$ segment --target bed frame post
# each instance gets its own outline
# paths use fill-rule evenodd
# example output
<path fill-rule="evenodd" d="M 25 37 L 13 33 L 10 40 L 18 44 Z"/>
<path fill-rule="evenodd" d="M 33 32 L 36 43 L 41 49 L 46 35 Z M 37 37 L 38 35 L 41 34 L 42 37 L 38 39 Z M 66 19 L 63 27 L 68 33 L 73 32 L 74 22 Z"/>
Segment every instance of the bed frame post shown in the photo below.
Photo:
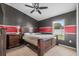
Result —
<path fill-rule="evenodd" d="M 42 39 L 38 39 L 38 56 L 43 56 L 44 54 L 45 49 L 43 48 L 45 48 L 44 41 Z"/>
<path fill-rule="evenodd" d="M 58 35 L 56 35 L 56 45 L 60 44 L 58 42 Z"/>

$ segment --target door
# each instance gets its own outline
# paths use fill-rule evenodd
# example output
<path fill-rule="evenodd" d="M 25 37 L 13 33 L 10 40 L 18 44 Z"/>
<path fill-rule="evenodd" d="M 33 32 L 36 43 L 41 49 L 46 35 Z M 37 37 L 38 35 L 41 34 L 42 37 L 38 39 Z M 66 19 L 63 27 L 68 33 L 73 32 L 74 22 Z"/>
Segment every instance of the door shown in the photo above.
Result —
<path fill-rule="evenodd" d="M 6 54 L 6 39 L 5 30 L 0 28 L 0 56 L 5 56 Z"/>

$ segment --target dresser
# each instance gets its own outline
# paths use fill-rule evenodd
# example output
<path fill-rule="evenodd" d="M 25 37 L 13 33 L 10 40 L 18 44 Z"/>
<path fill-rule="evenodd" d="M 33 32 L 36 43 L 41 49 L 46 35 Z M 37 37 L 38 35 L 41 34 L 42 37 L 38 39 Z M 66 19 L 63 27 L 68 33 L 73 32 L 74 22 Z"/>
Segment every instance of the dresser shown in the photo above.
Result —
<path fill-rule="evenodd" d="M 22 44 L 20 43 L 21 41 L 21 35 L 19 34 L 7 34 L 7 48 L 11 48 L 16 47 Z"/>

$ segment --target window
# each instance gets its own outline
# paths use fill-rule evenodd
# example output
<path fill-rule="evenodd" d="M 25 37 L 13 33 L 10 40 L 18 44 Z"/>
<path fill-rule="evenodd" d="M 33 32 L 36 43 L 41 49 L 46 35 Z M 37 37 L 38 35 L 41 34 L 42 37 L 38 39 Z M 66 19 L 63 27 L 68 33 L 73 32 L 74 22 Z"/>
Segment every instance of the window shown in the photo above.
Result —
<path fill-rule="evenodd" d="M 58 39 L 60 40 L 64 40 L 64 20 L 57 20 L 59 21 L 54 21 L 53 24 L 53 35 L 58 35 Z"/>

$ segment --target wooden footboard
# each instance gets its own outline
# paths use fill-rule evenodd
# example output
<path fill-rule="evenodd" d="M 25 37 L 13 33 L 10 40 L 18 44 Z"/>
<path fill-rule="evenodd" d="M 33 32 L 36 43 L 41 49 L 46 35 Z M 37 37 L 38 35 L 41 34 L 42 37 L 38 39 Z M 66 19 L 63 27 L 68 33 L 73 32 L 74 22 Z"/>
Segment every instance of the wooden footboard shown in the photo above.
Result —
<path fill-rule="evenodd" d="M 38 56 L 43 56 L 44 54 L 45 53 L 50 49 L 56 45 L 56 39 L 52 38 L 50 39 L 45 40 L 43 39 L 37 39 L 37 46 L 31 43 L 32 42 L 25 41 L 28 45 L 29 43 L 31 47 L 35 47 L 36 48 L 34 48 L 36 52 L 37 52 Z M 32 49 L 33 49 L 33 48 L 32 48 Z"/>
<path fill-rule="evenodd" d="M 44 54 L 45 53 L 50 49 L 56 45 L 56 40 L 52 38 L 52 39 L 45 40 L 41 39 L 38 39 L 38 54 L 39 56 L 43 56 Z"/>

